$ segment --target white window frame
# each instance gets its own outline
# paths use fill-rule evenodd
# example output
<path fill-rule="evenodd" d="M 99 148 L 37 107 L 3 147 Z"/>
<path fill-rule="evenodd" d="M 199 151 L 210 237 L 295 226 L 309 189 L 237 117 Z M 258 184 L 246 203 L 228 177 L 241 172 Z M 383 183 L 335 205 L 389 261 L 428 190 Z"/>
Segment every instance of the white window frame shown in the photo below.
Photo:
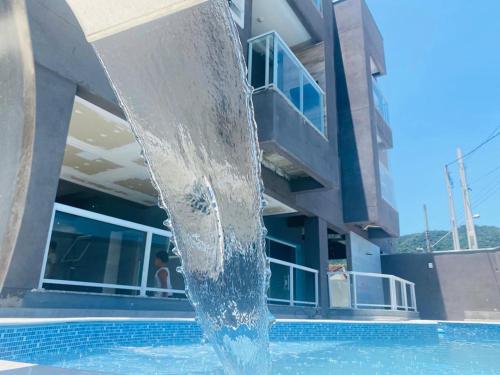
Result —
<path fill-rule="evenodd" d="M 151 255 L 152 236 L 156 235 L 164 237 L 171 238 L 172 236 L 171 232 L 148 226 L 85 210 L 66 205 L 55 203 L 53 209 L 44 255 L 42 267 L 38 285 L 38 289 L 43 289 L 43 284 L 91 287 L 139 291 L 139 296 L 145 297 L 147 292 L 155 292 L 181 294 L 185 294 L 185 290 L 151 288 L 147 286 L 150 259 Z M 140 286 L 87 282 L 53 279 L 45 278 L 46 267 L 56 212 L 65 213 L 105 223 L 119 226 L 139 231 L 146 234 L 146 240 L 144 252 L 144 258 L 141 276 L 141 282 Z"/>

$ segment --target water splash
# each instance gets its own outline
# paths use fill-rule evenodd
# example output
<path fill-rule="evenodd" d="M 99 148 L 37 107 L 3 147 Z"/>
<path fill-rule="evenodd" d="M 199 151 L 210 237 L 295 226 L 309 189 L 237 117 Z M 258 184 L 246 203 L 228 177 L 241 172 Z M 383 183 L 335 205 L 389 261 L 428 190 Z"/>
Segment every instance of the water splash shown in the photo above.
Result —
<path fill-rule="evenodd" d="M 170 214 L 168 225 L 174 233 L 176 249 L 182 260 L 181 271 L 185 277 L 187 295 L 195 308 L 200 323 L 228 373 L 241 374 L 264 374 L 269 372 L 268 336 L 269 314 L 266 303 L 269 269 L 264 250 L 264 228 L 262 218 L 262 187 L 257 136 L 250 90 L 247 80 L 242 48 L 226 0 L 209 0 L 195 6 L 127 28 L 120 23 L 118 32 L 106 31 L 106 35 L 92 42 L 105 69 L 143 151 L 152 179 L 160 197 L 160 205 Z M 80 22 L 100 3 L 73 1 L 79 5 L 72 6 Z M 84 12 L 75 10 L 84 3 L 89 4 Z"/>

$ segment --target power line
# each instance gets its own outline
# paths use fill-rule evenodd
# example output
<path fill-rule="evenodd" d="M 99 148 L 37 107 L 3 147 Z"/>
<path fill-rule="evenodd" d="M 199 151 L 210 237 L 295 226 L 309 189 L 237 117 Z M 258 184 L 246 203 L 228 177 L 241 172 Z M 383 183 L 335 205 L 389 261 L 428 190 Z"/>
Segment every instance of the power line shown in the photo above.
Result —
<path fill-rule="evenodd" d="M 474 186 L 477 182 L 481 181 L 485 178 L 490 176 L 496 172 L 500 170 L 500 166 L 498 166 L 483 175 L 474 180 L 473 181 L 470 185 Z"/>
<path fill-rule="evenodd" d="M 491 190 L 497 186 L 500 182 L 500 176 L 499 176 L 493 180 L 489 183 L 477 189 L 471 189 L 472 197 L 473 195 L 472 204 L 474 205 L 479 201 L 483 199 L 485 196 L 489 194 Z"/>
<path fill-rule="evenodd" d="M 480 206 L 481 205 L 487 201 L 492 197 L 498 192 L 500 191 L 500 184 L 498 185 L 497 185 L 492 189 L 490 189 L 489 193 L 474 205 L 476 207 Z"/>
<path fill-rule="evenodd" d="M 499 132 L 500 126 L 499 125 L 494 131 L 487 139 L 482 142 L 472 150 L 469 152 L 462 156 L 462 160 L 466 160 L 465 159 L 473 154 L 487 144 L 496 138 L 500 136 L 500 130 Z M 458 158 L 453 161 L 447 164 L 447 166 L 453 165 L 454 164 L 460 161 L 460 158 Z"/>

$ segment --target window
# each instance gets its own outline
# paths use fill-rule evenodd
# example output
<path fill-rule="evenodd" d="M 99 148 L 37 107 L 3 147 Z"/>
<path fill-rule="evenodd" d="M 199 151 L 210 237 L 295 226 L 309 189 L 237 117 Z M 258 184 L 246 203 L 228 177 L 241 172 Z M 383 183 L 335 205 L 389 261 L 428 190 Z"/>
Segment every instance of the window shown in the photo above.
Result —
<path fill-rule="evenodd" d="M 244 28 L 245 20 L 245 0 L 228 0 L 230 8 L 232 12 L 234 21 L 243 29 Z"/>

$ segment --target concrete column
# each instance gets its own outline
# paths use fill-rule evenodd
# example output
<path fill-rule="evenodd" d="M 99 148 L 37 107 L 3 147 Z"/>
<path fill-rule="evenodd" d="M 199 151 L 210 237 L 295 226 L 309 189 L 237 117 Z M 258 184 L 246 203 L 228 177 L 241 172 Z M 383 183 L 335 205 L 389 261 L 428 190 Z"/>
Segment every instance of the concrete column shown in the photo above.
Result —
<path fill-rule="evenodd" d="M 304 230 L 304 249 L 306 260 L 306 266 L 320 270 L 319 271 L 319 306 L 321 310 L 321 315 L 325 318 L 327 317 L 329 305 L 327 272 L 328 266 L 328 233 L 326 220 L 316 217 L 315 217 L 305 219 Z"/>
<path fill-rule="evenodd" d="M 17 242 L 2 291 L 2 296 L 20 296 L 25 292 L 37 287 L 40 275 L 53 206 L 55 199 L 63 158 L 76 88 L 76 84 L 37 64 L 35 68 L 36 82 L 36 127 L 33 156 L 33 162 L 29 182 L 26 205 Z"/>

